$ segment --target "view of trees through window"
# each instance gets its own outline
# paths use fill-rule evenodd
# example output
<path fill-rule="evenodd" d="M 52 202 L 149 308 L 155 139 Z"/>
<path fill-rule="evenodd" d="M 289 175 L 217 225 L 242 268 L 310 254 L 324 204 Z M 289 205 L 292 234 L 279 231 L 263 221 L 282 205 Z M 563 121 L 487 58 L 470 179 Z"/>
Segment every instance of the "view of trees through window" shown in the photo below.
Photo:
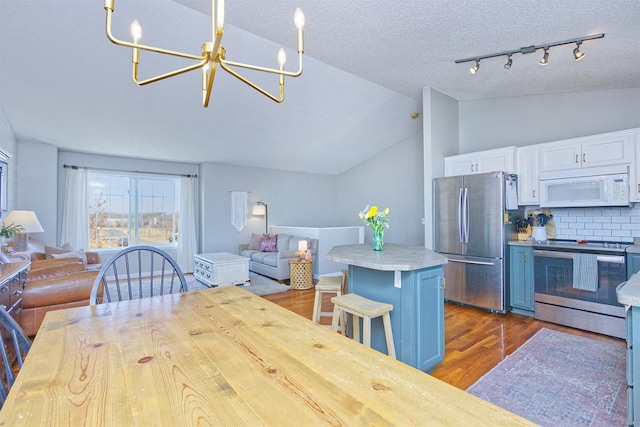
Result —
<path fill-rule="evenodd" d="M 146 176 L 131 174 L 89 171 L 89 224 L 91 249 L 121 248 L 131 245 L 177 245 L 180 191 L 180 181 L 178 177 Z"/>

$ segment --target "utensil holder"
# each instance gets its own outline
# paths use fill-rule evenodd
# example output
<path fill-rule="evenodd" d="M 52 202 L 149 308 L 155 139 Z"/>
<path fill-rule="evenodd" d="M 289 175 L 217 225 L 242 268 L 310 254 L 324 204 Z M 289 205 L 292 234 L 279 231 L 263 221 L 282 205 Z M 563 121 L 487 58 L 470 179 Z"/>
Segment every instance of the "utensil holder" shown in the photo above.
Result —
<path fill-rule="evenodd" d="M 532 228 L 532 240 L 537 241 L 546 241 L 547 239 L 547 232 L 546 227 L 543 227 L 535 226 L 533 227 Z"/>

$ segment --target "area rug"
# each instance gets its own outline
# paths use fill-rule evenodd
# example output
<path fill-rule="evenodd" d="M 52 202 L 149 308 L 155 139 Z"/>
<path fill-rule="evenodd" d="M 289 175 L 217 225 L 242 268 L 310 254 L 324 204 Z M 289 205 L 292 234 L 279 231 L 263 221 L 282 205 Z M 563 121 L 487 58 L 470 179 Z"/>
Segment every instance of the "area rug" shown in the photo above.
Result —
<path fill-rule="evenodd" d="M 604 427 L 627 426 L 626 409 L 626 381 L 625 344 L 615 345 L 543 328 L 518 349 L 470 387 L 467 391 L 481 398 L 543 426 L 566 427 L 579 426 Z"/>
<path fill-rule="evenodd" d="M 261 296 L 284 292 L 290 290 L 290 286 L 278 282 L 272 279 L 250 271 L 249 276 L 250 280 L 248 284 L 242 285 L 243 288 L 257 295 Z M 188 289 L 191 290 L 204 289 L 208 288 L 207 286 L 198 281 L 192 276 L 187 276 L 187 281 Z"/>

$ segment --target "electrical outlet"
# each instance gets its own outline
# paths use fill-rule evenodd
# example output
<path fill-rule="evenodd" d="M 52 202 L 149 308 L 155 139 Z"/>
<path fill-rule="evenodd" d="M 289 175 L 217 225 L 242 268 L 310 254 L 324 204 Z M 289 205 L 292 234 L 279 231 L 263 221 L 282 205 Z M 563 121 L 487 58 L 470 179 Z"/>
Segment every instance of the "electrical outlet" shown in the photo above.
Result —
<path fill-rule="evenodd" d="M 424 226 L 425 223 L 425 218 L 421 218 L 423 219 L 421 221 Z"/>

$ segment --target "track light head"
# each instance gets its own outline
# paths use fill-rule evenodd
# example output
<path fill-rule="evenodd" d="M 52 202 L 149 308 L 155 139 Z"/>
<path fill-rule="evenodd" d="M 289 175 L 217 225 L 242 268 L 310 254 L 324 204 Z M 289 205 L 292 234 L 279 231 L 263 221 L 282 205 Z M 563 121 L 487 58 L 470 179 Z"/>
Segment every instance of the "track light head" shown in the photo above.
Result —
<path fill-rule="evenodd" d="M 509 53 L 507 62 L 504 64 L 504 68 L 506 69 L 510 69 L 512 65 L 512 61 L 511 54 L 510 55 Z"/>
<path fill-rule="evenodd" d="M 548 64 L 549 53 L 548 52 L 549 47 L 545 47 L 547 48 L 544 48 L 544 54 L 542 58 L 539 62 L 540 65 L 544 65 L 543 66 Z"/>
<path fill-rule="evenodd" d="M 573 55 L 575 60 L 577 61 L 581 60 L 584 56 L 585 54 L 579 50 L 580 46 L 582 42 L 581 40 L 577 41 L 576 42 L 576 47 L 573 51 Z"/>
<path fill-rule="evenodd" d="M 472 74 L 476 74 L 479 69 L 479 59 L 476 59 L 476 65 L 470 68 L 470 73 Z"/>

